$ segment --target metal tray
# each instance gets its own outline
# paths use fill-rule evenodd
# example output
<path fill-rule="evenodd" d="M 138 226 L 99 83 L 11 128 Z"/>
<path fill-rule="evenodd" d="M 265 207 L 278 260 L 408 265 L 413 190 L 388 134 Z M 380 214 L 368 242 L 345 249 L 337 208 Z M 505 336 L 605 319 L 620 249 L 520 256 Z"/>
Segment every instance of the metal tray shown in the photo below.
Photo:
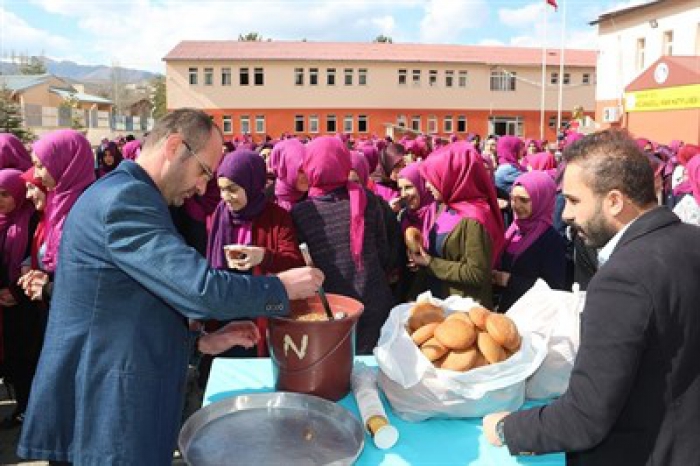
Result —
<path fill-rule="evenodd" d="M 284 392 L 240 395 L 213 403 L 199 410 L 186 421 L 179 435 L 179 447 L 185 461 L 191 466 L 258 465 L 350 465 L 359 457 L 364 445 L 364 430 L 359 420 L 344 408 L 334 403 L 315 396 Z"/>

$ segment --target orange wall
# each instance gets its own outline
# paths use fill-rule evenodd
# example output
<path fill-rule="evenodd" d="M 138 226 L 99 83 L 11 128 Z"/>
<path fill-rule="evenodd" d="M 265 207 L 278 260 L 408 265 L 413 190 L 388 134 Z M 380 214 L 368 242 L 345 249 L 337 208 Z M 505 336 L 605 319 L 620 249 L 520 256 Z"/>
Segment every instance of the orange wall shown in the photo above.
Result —
<path fill-rule="evenodd" d="M 663 144 L 667 144 L 671 141 L 676 139 L 684 141 L 686 143 L 698 144 L 700 140 L 700 109 L 681 110 L 652 112 L 633 112 L 627 113 L 627 128 L 634 137 L 644 137 Z"/>
<path fill-rule="evenodd" d="M 358 136 L 375 134 L 381 137 L 386 134 L 386 123 L 396 124 L 398 115 L 405 115 L 409 128 L 412 116 L 421 116 L 421 132 L 427 133 L 428 116 L 436 116 L 438 121 L 438 135 L 449 136 L 444 131 L 444 116 L 452 116 L 454 132 L 457 132 L 457 117 L 463 115 L 467 117 L 467 132 L 460 134 L 477 133 L 483 137 L 488 135 L 489 114 L 501 117 L 521 117 L 523 121 L 523 138 L 539 138 L 540 111 L 501 111 L 473 110 L 453 111 L 420 109 L 366 110 L 333 108 L 296 110 L 284 109 L 265 110 L 247 109 L 204 109 L 204 111 L 213 116 L 218 125 L 223 128 L 223 115 L 232 116 L 233 133 L 224 135 L 227 140 L 240 133 L 240 116 L 246 115 L 250 118 L 251 131 L 255 139 L 259 140 L 266 134 L 274 138 L 286 132 L 294 134 L 295 115 L 303 115 L 305 119 L 305 128 L 304 135 L 309 135 L 308 120 L 309 115 L 317 115 L 319 119 L 319 134 L 326 134 L 326 115 L 336 115 L 336 128 L 338 132 L 342 131 L 343 120 L 346 115 L 354 115 L 354 135 Z M 358 134 L 357 121 L 358 115 L 368 115 L 368 133 Z M 265 115 L 265 134 L 255 134 L 255 115 Z M 547 126 L 544 137 L 551 142 L 557 138 L 555 131 Z M 550 117 L 556 117 L 556 112 L 545 112 L 545 126 Z M 562 118 L 570 118 L 570 112 L 564 112 Z M 593 117 L 593 112 L 586 112 L 589 116 Z"/>

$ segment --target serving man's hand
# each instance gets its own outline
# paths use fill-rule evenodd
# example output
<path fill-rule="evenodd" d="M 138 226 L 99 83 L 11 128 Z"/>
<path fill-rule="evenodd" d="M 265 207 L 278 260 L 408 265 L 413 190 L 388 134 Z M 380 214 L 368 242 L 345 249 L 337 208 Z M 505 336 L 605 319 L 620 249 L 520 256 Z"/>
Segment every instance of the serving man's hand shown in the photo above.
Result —
<path fill-rule="evenodd" d="M 498 412 L 487 415 L 483 419 L 483 432 L 488 442 L 495 446 L 499 447 L 503 446 L 503 444 L 496 433 L 496 424 L 503 418 L 509 415 L 511 412 Z"/>
<path fill-rule="evenodd" d="M 284 287 L 290 300 L 303 299 L 313 296 L 322 285 L 325 278 L 323 272 L 318 268 L 308 267 L 295 268 L 280 273 L 276 276 L 281 280 Z"/>
<path fill-rule="evenodd" d="M 252 321 L 235 321 L 228 324 L 222 328 L 212 333 L 203 335 L 198 340 L 198 350 L 206 354 L 217 355 L 235 346 L 242 346 L 249 349 L 260 341 L 260 334 L 258 328 Z"/>

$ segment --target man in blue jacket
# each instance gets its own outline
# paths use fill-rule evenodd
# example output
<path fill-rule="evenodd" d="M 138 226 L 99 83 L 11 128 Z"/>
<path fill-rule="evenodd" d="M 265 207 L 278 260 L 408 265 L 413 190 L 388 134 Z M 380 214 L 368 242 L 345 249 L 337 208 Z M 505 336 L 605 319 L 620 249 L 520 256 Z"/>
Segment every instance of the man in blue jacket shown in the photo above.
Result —
<path fill-rule="evenodd" d="M 188 320 L 212 319 L 226 320 L 288 314 L 288 300 L 309 297 L 322 284 L 323 276 L 318 269 L 302 268 L 267 277 L 246 276 L 212 269 L 201 255 L 185 244 L 172 223 L 168 205 L 181 205 L 187 197 L 204 191 L 221 158 L 222 135 L 206 113 L 192 109 L 180 109 L 164 117 L 151 132 L 136 163 L 127 162 L 86 190 L 70 212 L 64 229 L 46 337 L 18 449 L 19 456 L 82 465 L 170 465 L 181 418 L 190 345 Z M 224 333 L 207 337 L 206 347 L 222 350 L 237 340 Z"/>
<path fill-rule="evenodd" d="M 514 413 L 495 413 L 484 418 L 484 434 L 495 445 L 506 445 L 512 455 L 567 451 L 567 464 L 599 466 L 642 465 L 684 466 L 699 462 L 700 413 L 700 228 L 683 224 L 667 207 L 658 207 L 654 186 L 654 174 L 646 157 L 625 133 L 612 130 L 588 136 L 567 149 L 564 155 L 567 161 L 563 192 L 567 200 L 564 219 L 576 227 L 587 246 L 599 249 L 600 268 L 590 283 L 581 320 L 581 341 L 567 391 L 550 405 Z"/>

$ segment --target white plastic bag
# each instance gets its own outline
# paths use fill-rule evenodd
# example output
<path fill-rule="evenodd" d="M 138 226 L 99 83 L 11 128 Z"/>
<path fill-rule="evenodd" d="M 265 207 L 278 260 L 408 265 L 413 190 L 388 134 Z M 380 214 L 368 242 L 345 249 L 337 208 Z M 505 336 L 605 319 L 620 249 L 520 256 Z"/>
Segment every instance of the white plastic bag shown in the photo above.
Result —
<path fill-rule="evenodd" d="M 541 335 L 548 340 L 547 356 L 542 364 L 526 383 L 526 395 L 528 399 L 546 399 L 559 396 L 566 391 L 580 340 L 580 314 L 585 302 L 585 293 L 579 291 L 576 284 L 573 292 L 553 290 L 542 280 L 538 280 L 533 287 L 518 300 L 505 314 L 515 321 L 518 329 Z"/>
<path fill-rule="evenodd" d="M 522 339 L 521 349 L 504 362 L 475 369 L 463 373 L 435 368 L 414 343 L 405 328 L 413 303 L 399 305 L 394 308 L 382 329 L 378 345 L 374 353 L 381 371 L 378 380 L 395 413 L 405 420 L 414 422 L 433 417 L 455 418 L 480 417 L 492 412 L 517 410 L 524 402 L 525 392 L 525 380 L 537 369 L 546 355 L 546 337 L 521 331 Z M 442 306 L 447 315 L 457 310 L 465 311 L 478 304 L 471 299 L 452 296 L 444 302 L 423 294 L 418 300 L 429 300 Z"/>

